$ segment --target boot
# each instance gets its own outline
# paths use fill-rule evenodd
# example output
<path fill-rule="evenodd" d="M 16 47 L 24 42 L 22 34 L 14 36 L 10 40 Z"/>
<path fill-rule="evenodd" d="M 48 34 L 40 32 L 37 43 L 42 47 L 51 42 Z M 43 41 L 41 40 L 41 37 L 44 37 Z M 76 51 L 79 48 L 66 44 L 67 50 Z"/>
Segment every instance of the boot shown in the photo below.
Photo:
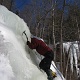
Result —
<path fill-rule="evenodd" d="M 48 75 L 48 80 L 53 80 L 54 76 L 53 78 L 52 71 L 50 69 L 46 71 L 47 77 Z"/>
<path fill-rule="evenodd" d="M 57 77 L 56 73 L 51 70 L 52 74 L 52 75 L 54 78 Z"/>

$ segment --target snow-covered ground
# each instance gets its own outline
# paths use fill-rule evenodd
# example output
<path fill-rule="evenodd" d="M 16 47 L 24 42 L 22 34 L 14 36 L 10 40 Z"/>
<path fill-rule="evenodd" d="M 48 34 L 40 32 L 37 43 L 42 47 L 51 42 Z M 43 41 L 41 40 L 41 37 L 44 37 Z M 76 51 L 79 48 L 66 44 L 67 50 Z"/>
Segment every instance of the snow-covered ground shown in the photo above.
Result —
<path fill-rule="evenodd" d="M 47 80 L 47 77 L 45 73 L 39 69 L 38 65 L 40 60 L 41 59 L 37 57 L 39 57 L 37 53 L 35 55 L 35 51 L 30 50 L 26 44 L 26 39 L 25 35 L 22 35 L 22 33 L 25 29 L 26 31 L 26 33 L 28 37 L 29 41 L 31 41 L 30 38 L 31 34 L 28 27 L 27 28 L 27 24 L 23 21 L 24 20 L 20 18 L 16 15 L 8 10 L 3 6 L 0 5 L 0 80 Z M 55 70 L 57 74 L 57 77 L 53 80 L 64 80 L 64 78 L 61 73 L 57 70 Z M 53 66 L 51 67 L 53 70 Z M 54 66 L 55 64 L 53 63 Z M 55 67 L 56 69 L 56 66 Z"/>

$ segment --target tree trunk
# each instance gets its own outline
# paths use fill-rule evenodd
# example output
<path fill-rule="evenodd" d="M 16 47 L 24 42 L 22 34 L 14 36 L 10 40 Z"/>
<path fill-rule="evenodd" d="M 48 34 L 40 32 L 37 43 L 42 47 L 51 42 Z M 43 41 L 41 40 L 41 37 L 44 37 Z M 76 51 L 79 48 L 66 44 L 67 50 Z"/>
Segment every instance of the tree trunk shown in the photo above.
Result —
<path fill-rule="evenodd" d="M 62 15 L 61 22 L 61 32 L 60 30 L 61 34 L 60 32 L 61 36 L 60 47 L 61 59 L 60 57 L 61 60 L 60 61 L 61 65 L 60 66 L 62 74 L 63 73 L 62 60 L 63 48 L 63 41 L 62 34 L 63 22 L 63 18 L 65 5 L 65 0 L 64 0 L 63 7 Z"/>
<path fill-rule="evenodd" d="M 53 33 L 52 31 L 53 35 L 53 45 L 54 57 L 54 61 L 56 64 L 56 49 L 55 36 L 55 27 L 54 16 L 56 4 L 57 0 L 55 0 L 55 3 L 53 5 L 53 0 L 52 1 L 52 9 L 53 7 L 52 12 L 53 25 L 52 23 L 53 31 Z"/>

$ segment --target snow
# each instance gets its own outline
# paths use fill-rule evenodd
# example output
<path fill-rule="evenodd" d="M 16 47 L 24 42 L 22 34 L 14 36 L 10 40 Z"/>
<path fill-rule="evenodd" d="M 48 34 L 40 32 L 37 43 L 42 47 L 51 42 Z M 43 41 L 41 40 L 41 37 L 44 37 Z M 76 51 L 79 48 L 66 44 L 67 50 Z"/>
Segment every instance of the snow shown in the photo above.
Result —
<path fill-rule="evenodd" d="M 20 18 L 15 14 L 11 12 L 6 8 L 5 7 L 0 5 L 0 80 L 47 80 L 47 76 L 45 72 L 41 71 L 38 66 L 39 63 L 41 59 L 40 55 L 39 55 L 34 51 L 36 50 L 30 50 L 26 44 L 26 40 L 27 42 L 25 35 L 22 35 L 22 33 L 25 29 L 26 31 L 26 33 L 28 37 L 29 41 L 31 41 L 30 37 L 31 35 L 31 34 L 27 25 L 24 21 L 24 20 Z M 53 80 L 64 80 L 64 78 L 60 72 L 56 70 L 55 70 L 57 74 L 57 77 Z M 53 65 L 52 67 L 53 70 Z M 54 65 L 56 64 L 52 64 Z"/>
<path fill-rule="evenodd" d="M 4 54 L 0 54 L 0 80 L 6 80 L 4 79 L 8 80 L 12 80 L 13 76 L 14 77 L 11 66 L 9 64 L 9 60 Z M 4 74 L 4 78 L 3 76 Z"/>

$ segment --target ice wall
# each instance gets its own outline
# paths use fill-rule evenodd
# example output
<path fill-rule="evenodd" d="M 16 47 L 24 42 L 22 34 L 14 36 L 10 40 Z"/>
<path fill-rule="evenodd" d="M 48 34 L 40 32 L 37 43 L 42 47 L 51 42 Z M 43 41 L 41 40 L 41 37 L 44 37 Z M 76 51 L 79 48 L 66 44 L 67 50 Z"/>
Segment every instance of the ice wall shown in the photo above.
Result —
<path fill-rule="evenodd" d="M 30 41 L 30 32 L 25 22 L 16 15 L 13 13 L 7 10 L 8 9 L 3 6 L 0 6 L 0 62 L 1 60 L 0 69 L 0 79 L 3 80 L 41 80 L 42 77 L 42 80 L 47 80 L 45 73 L 43 76 L 43 74 L 32 61 L 29 54 L 28 49 L 26 45 L 26 37 L 23 35 L 22 34 L 23 31 L 26 30 L 26 33 Z M 8 67 L 5 66 L 7 65 Z M 4 66 L 1 66 L 2 65 Z"/>

